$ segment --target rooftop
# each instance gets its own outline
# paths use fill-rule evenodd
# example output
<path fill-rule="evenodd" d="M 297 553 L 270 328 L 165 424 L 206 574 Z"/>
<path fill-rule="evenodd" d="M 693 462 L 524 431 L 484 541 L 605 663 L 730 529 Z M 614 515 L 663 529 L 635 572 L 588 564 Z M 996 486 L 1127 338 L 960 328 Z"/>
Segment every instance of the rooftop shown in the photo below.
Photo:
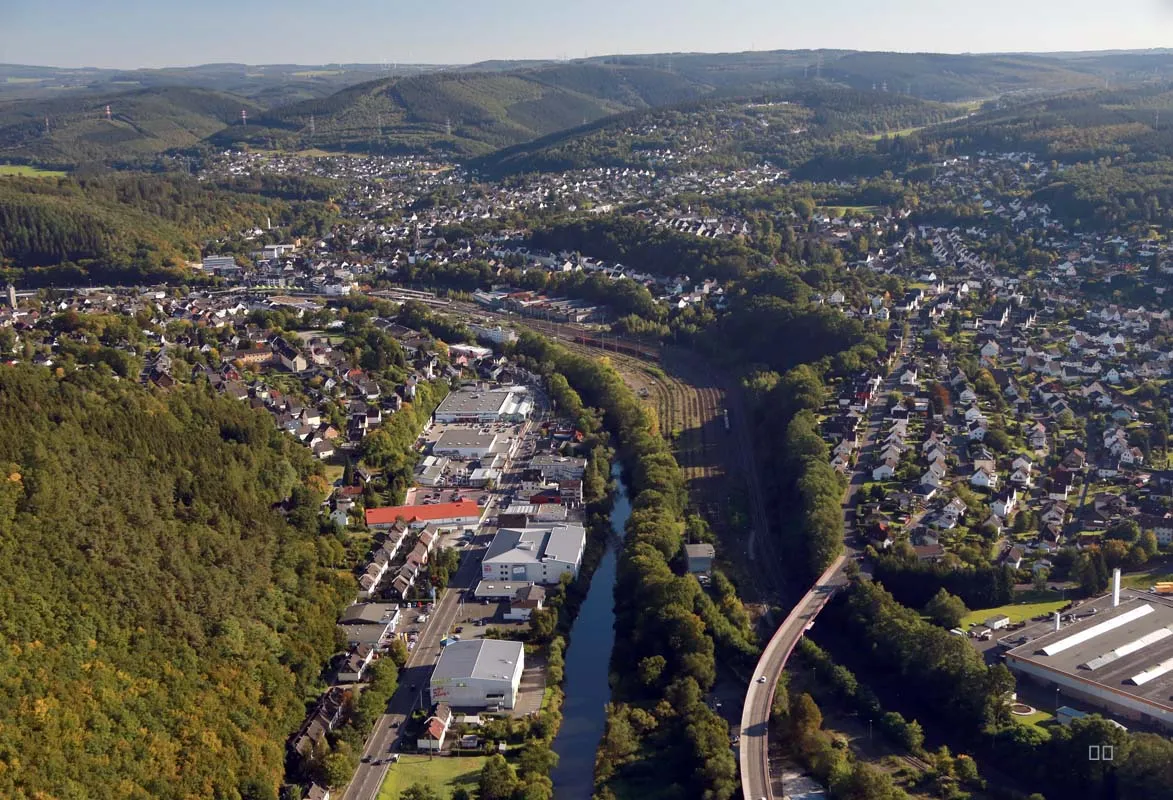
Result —
<path fill-rule="evenodd" d="M 1007 660 L 1031 663 L 1162 707 L 1168 711 L 1173 710 L 1173 600 L 1148 593 L 1130 592 L 1118 607 L 1111 607 L 1110 596 L 1082 606 L 1072 612 L 1077 619 L 1058 631 L 1053 630 L 1053 623 L 1027 628 L 1017 636 L 1002 640 L 1012 643 L 1023 636 L 1034 637 L 1010 650 L 1006 655 Z"/>
<path fill-rule="evenodd" d="M 431 678 L 432 682 L 463 679 L 510 680 L 524 659 L 524 646 L 521 642 L 502 640 L 481 639 L 479 640 L 457 641 L 442 649 Z"/>
<path fill-rule="evenodd" d="M 375 508 L 366 510 L 366 521 L 368 525 L 385 524 L 392 523 L 398 519 L 402 519 L 406 522 L 423 522 L 446 519 L 479 519 L 483 510 L 473 500 L 462 500 L 457 502 Z"/>
<path fill-rule="evenodd" d="M 455 448 L 468 448 L 491 449 L 496 443 L 499 435 L 492 433 L 483 433 L 479 431 L 455 428 L 444 430 L 433 446 L 433 450 L 437 452 Z"/>
<path fill-rule="evenodd" d="M 501 562 L 511 564 L 528 562 L 539 563 L 546 559 L 552 559 L 568 563 L 575 563 L 585 541 L 586 533 L 583 525 L 567 524 L 549 527 L 519 528 L 506 528 L 498 530 L 484 556 L 483 563 Z"/>
<path fill-rule="evenodd" d="M 526 391 L 525 387 L 494 387 L 490 389 L 462 389 L 451 393 L 441 402 L 436 411 L 437 415 L 471 416 L 495 414 L 502 415 L 517 413 L 517 409 Z"/>

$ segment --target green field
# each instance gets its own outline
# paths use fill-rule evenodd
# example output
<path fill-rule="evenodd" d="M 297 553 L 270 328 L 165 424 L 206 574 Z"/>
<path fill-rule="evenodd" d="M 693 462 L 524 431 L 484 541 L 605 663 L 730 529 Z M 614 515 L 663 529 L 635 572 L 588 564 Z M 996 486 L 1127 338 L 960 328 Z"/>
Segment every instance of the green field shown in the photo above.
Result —
<path fill-rule="evenodd" d="M 63 177 L 67 174 L 61 171 L 51 170 L 47 170 L 35 167 L 23 165 L 0 165 L 0 176 L 8 175 L 28 177 Z"/>
<path fill-rule="evenodd" d="M 448 800 L 453 790 L 461 786 L 471 792 L 475 791 L 480 772 L 488 757 L 482 756 L 454 757 L 429 757 L 425 755 L 403 755 L 398 763 L 391 765 L 379 792 L 378 800 L 398 800 L 401 793 L 415 783 L 422 783 L 437 790 L 443 800 Z"/>
<path fill-rule="evenodd" d="M 1169 571 L 1169 566 L 1165 565 L 1146 572 L 1122 575 L 1121 585 L 1127 588 L 1140 589 L 1148 589 L 1159 582 L 1173 581 L 1173 572 Z"/>
<path fill-rule="evenodd" d="M 1028 620 L 1032 617 L 1058 610 L 1068 602 L 1057 593 L 1048 591 L 1044 593 L 1032 592 L 1024 593 L 1023 599 L 1017 602 L 994 608 L 975 610 L 971 611 L 963 617 L 961 625 L 963 629 L 976 624 L 980 624 L 990 617 L 1003 614 L 1009 617 L 1012 623 Z"/>

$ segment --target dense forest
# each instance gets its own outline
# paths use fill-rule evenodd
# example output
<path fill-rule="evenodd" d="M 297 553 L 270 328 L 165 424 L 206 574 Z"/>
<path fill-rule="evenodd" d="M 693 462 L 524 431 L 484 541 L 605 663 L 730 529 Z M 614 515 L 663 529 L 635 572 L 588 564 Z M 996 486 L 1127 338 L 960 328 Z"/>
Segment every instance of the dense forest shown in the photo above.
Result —
<path fill-rule="evenodd" d="M 318 538 L 318 506 L 328 489 L 309 453 L 279 432 L 265 414 L 196 388 L 156 395 L 88 368 L 57 375 L 29 367 L 0 369 L 0 593 L 0 684 L 8 701 L 0 709 L 0 791 L 10 797 L 222 798 L 229 800 L 273 798 L 283 775 L 286 738 L 297 729 L 335 642 L 335 622 L 349 582 L 327 566 L 328 550 Z"/>
<path fill-rule="evenodd" d="M 294 203 L 212 188 L 185 176 L 114 174 L 75 179 L 2 178 L 0 189 L 0 277 L 25 285 L 94 281 L 128 282 L 180 274 L 188 261 L 199 261 L 203 244 L 216 237 L 229 238 L 245 230 L 264 227 L 268 218 L 287 232 L 315 235 L 326 229 L 333 213 L 327 205 L 309 202 Z"/>

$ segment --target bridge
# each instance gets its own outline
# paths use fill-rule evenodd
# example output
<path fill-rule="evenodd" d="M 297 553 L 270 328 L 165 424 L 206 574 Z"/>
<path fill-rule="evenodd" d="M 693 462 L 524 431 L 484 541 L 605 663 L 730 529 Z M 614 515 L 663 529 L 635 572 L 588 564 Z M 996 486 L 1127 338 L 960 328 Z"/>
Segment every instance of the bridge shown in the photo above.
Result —
<path fill-rule="evenodd" d="M 849 556 L 841 555 L 831 564 L 814 585 L 795 606 L 764 649 L 748 688 L 742 714 L 739 757 L 744 800 L 774 799 L 770 775 L 768 751 L 768 726 L 777 684 L 789 658 L 799 640 L 814 623 L 816 617 L 837 589 L 846 584 L 845 566 Z M 759 682 L 759 678 L 765 676 L 765 682 Z"/>

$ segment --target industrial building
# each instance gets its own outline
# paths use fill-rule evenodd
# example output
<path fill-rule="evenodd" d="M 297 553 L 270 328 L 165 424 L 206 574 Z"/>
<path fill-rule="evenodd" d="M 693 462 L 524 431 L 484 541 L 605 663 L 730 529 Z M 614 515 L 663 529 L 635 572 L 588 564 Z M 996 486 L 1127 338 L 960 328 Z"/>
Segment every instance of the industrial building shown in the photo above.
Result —
<path fill-rule="evenodd" d="M 1017 675 L 1056 691 L 1056 703 L 1062 698 L 1151 726 L 1173 730 L 1173 599 L 1145 592 L 1127 592 L 1121 597 L 1118 569 L 1113 595 L 1078 607 L 1065 617 L 1070 621 L 1065 627 L 1058 614 L 1052 624 L 1025 629 L 1018 635 L 1000 641 L 1011 648 L 1004 655 L 1007 666 Z"/>
<path fill-rule="evenodd" d="M 455 428 L 450 428 L 443 431 L 433 445 L 433 453 L 438 456 L 445 456 L 464 459 L 482 459 L 501 449 L 507 442 L 499 435 L 491 432 L 486 433 L 479 430 Z"/>
<path fill-rule="evenodd" d="M 482 562 L 482 580 L 522 581 L 551 585 L 558 584 L 566 572 L 577 578 L 585 547 L 586 531 L 581 524 L 570 523 L 545 527 L 509 528 L 499 529 L 487 549 Z"/>
<path fill-rule="evenodd" d="M 441 423 L 470 423 L 521 422 L 529 416 L 533 408 L 533 401 L 528 395 L 528 389 L 522 386 L 484 388 L 463 388 L 447 395 L 434 412 L 435 421 Z"/>
<path fill-rule="evenodd" d="M 516 703 L 524 667 L 524 645 L 520 642 L 504 640 L 483 639 L 453 642 L 442 649 L 430 680 L 431 702 L 443 702 L 454 708 L 489 708 L 498 706 L 503 709 L 512 709 Z"/>

